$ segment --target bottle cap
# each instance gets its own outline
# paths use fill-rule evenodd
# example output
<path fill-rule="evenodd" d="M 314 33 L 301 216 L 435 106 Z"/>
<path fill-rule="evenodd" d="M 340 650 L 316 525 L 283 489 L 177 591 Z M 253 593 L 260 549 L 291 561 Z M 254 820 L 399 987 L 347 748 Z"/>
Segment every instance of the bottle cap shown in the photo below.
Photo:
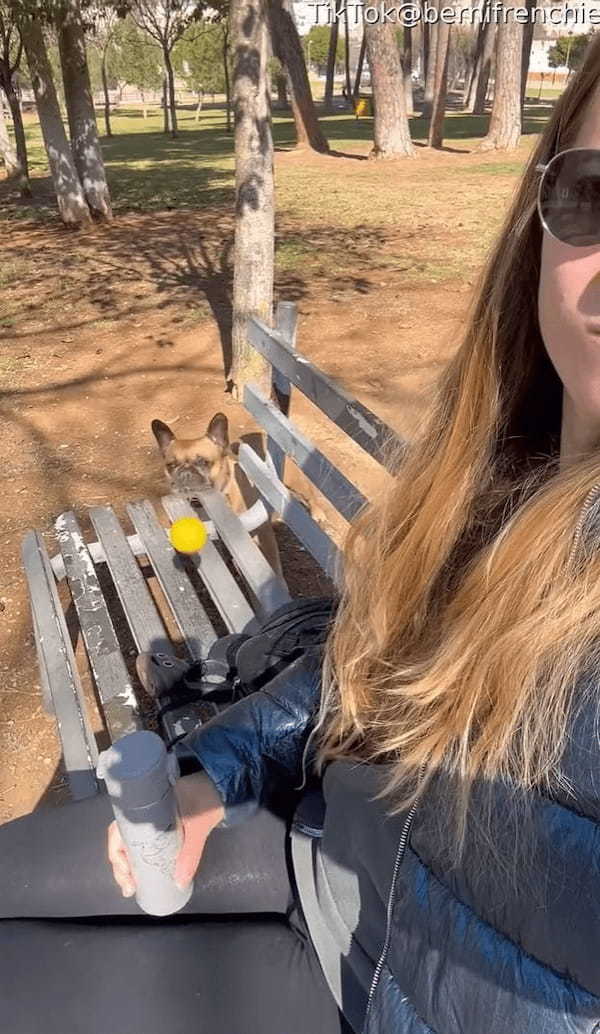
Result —
<path fill-rule="evenodd" d="M 97 767 L 97 776 L 104 780 L 109 794 L 113 798 L 123 807 L 137 807 L 149 805 L 163 798 L 178 774 L 173 765 L 174 755 L 167 755 L 165 743 L 157 733 L 147 730 L 141 730 L 127 735 L 118 740 L 100 754 Z"/>

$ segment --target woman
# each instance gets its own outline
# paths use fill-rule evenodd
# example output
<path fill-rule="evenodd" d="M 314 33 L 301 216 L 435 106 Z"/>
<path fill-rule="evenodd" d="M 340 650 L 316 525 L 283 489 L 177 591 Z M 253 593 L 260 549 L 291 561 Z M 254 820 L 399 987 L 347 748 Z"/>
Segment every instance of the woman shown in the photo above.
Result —
<path fill-rule="evenodd" d="M 376 1034 L 551 1034 L 600 1032 L 600 760 L 597 646 L 600 627 L 600 38 L 558 103 L 532 158 L 480 286 L 462 345 L 444 375 L 432 417 L 375 503 L 360 515 L 347 540 L 344 591 L 323 668 L 316 648 L 258 693 L 244 699 L 186 738 L 203 770 L 179 780 L 178 793 L 186 831 L 176 877 L 185 884 L 200 866 L 190 910 L 203 919 L 146 920 L 126 898 L 118 907 L 95 854 L 107 806 L 102 798 L 19 820 L 0 829 L 0 847 L 9 881 L 0 929 L 6 1027 L 12 1034 L 189 1031 L 191 1024 L 212 1034 L 326 1034 L 343 1030 Z M 135 888 L 116 826 L 109 826 L 109 854 L 115 878 L 126 896 Z M 31 856 L 59 822 L 61 840 L 42 890 Z M 271 806 L 278 793 L 306 785 L 290 834 Z M 43 980 L 42 1011 L 28 997 Z M 124 914 L 121 926 L 88 917 Z"/>

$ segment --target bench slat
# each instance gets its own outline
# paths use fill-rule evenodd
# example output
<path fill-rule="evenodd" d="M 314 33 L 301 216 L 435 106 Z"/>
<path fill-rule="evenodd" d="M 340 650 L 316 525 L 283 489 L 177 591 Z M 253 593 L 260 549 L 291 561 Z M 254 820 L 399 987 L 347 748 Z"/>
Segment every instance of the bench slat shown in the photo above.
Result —
<path fill-rule="evenodd" d="M 208 516 L 213 520 L 221 538 L 230 552 L 235 563 L 251 589 L 265 615 L 267 615 L 290 600 L 291 596 L 283 580 L 277 576 L 258 547 L 244 528 L 236 514 L 232 511 L 223 495 L 215 489 L 199 492 L 199 499 Z"/>
<path fill-rule="evenodd" d="M 192 557 L 192 561 L 229 631 L 238 633 L 252 631 L 256 624 L 255 614 L 226 565 L 213 542 L 208 540 L 200 553 Z M 181 518 L 199 516 L 186 499 L 172 495 L 162 499 L 163 506 L 170 520 L 175 521 Z"/>
<path fill-rule="evenodd" d="M 174 649 L 169 639 L 147 586 L 142 572 L 129 544 L 126 535 L 111 507 L 92 507 L 89 512 L 92 523 L 104 552 L 104 556 L 128 622 L 134 641 L 139 652 L 150 651 L 174 654 Z"/>
<path fill-rule="evenodd" d="M 396 432 L 299 353 L 291 351 L 283 336 L 255 317 L 248 319 L 248 339 L 258 352 L 262 355 L 309 398 L 324 413 L 370 455 L 383 465 L 385 444 L 390 440 L 404 445 L 404 441 Z"/>
<path fill-rule="evenodd" d="M 162 590 L 172 611 L 184 640 L 184 644 L 193 658 L 198 659 L 203 658 L 216 638 L 216 634 L 201 603 L 196 594 L 180 559 L 172 548 L 151 504 L 147 500 L 127 505 L 127 509 L 135 528 L 144 544 Z"/>
<path fill-rule="evenodd" d="M 246 384 L 244 395 L 244 406 L 267 432 L 271 439 L 275 441 L 347 520 L 351 521 L 366 502 L 365 498 L 355 486 L 280 412 L 275 404 L 266 398 L 256 384 Z"/>
<path fill-rule="evenodd" d="M 28 585 L 39 666 L 43 684 L 50 696 L 49 704 L 55 713 L 69 787 L 73 799 L 81 799 L 95 795 L 99 790 L 95 775 L 98 753 L 94 734 L 88 720 L 83 692 L 65 620 L 49 558 L 41 535 L 32 530 L 25 536 L 22 547 L 22 557 Z"/>
<path fill-rule="evenodd" d="M 167 635 L 142 573 L 124 532 L 110 507 L 96 507 L 90 510 L 90 516 L 104 552 L 104 557 L 112 576 L 137 647 L 140 652 L 158 652 L 174 655 L 174 647 Z M 200 719 L 195 708 L 189 705 L 181 711 L 168 712 L 160 719 L 167 743 L 184 731 L 189 731 L 197 726 Z M 180 760 L 186 759 L 188 755 L 182 746 L 177 750 Z"/>
<path fill-rule="evenodd" d="M 76 609 L 87 654 L 103 709 L 105 721 L 112 741 L 143 727 L 131 681 L 121 653 L 120 647 L 93 563 L 74 513 L 69 511 L 58 517 L 55 523 L 56 533 L 64 563 L 71 595 Z"/>
<path fill-rule="evenodd" d="M 277 478 L 275 474 L 261 458 L 245 443 L 241 443 L 238 458 L 241 467 L 269 503 L 283 518 L 288 526 L 309 551 L 329 577 L 335 582 L 341 567 L 341 555 L 336 545 L 311 516 L 306 509 Z"/>
<path fill-rule="evenodd" d="M 285 341 L 290 351 L 295 352 L 296 333 L 298 316 L 296 304 L 292 302 L 280 301 L 277 305 L 275 313 L 275 322 L 277 330 Z M 278 409 L 286 418 L 289 414 L 291 395 L 291 386 L 288 378 L 283 375 L 276 367 L 271 367 L 272 375 L 272 390 Z M 267 450 L 272 459 L 274 468 L 280 481 L 285 482 L 285 468 L 286 454 L 274 437 L 267 437 Z"/>

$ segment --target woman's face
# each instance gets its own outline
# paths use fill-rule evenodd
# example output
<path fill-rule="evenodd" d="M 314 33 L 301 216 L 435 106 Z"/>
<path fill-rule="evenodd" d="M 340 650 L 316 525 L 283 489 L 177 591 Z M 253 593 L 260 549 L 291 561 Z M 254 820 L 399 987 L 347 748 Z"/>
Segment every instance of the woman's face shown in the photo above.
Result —
<path fill-rule="evenodd" d="M 600 245 L 577 247 L 559 242 L 544 230 L 543 235 L 538 303 L 540 328 L 547 352 L 563 384 L 563 422 L 561 434 L 561 455 L 572 455 L 594 443 L 600 435 Z M 600 88 L 588 108 L 583 124 L 572 146 L 600 148 Z"/>

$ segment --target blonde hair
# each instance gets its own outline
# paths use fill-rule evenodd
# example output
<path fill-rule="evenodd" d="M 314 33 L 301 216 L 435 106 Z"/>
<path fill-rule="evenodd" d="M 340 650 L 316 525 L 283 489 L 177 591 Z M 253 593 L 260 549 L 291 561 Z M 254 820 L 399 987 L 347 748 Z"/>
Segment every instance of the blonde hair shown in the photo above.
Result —
<path fill-rule="evenodd" d="M 548 788 L 562 779 L 560 767 L 577 680 L 600 635 L 600 550 L 577 562 L 576 531 L 582 505 L 600 486 L 600 452 L 591 452 L 565 469 L 559 469 L 562 386 L 545 350 L 538 325 L 537 302 L 542 233 L 536 209 L 537 165 L 573 143 L 600 74 L 600 39 L 595 39 L 583 67 L 563 93 L 531 157 L 472 304 L 462 344 L 442 376 L 428 423 L 402 454 L 389 453 L 388 465 L 395 473 L 357 517 L 346 535 L 340 606 L 326 647 L 320 715 L 315 730 L 317 773 L 332 759 L 388 763 L 389 775 L 379 797 L 391 797 L 391 814 L 408 807 L 437 772 L 446 772 L 457 787 L 457 844 L 462 843 L 473 780 L 503 780 L 522 789 Z"/>

